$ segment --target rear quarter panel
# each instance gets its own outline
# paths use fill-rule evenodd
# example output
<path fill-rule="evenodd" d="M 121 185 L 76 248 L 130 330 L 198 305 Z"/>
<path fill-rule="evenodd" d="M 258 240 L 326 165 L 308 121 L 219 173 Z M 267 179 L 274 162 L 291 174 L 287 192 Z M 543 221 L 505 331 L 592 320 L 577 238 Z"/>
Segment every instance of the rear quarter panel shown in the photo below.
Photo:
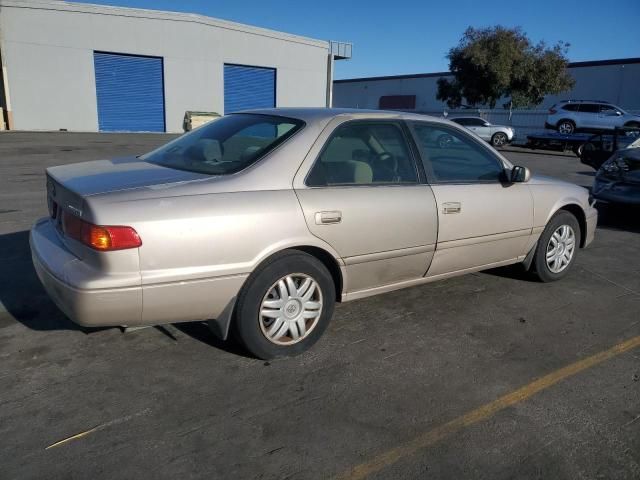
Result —
<path fill-rule="evenodd" d="M 185 281 L 249 273 L 263 260 L 273 253 L 292 246 L 303 245 L 318 246 L 337 256 L 328 245 L 311 235 L 307 227 L 299 204 L 293 190 L 272 190 L 268 191 L 235 192 L 153 198 L 118 202 L 117 195 L 105 196 L 102 205 L 93 206 L 97 224 L 126 224 L 136 229 L 144 243 L 139 251 L 142 285 L 169 282 Z"/>

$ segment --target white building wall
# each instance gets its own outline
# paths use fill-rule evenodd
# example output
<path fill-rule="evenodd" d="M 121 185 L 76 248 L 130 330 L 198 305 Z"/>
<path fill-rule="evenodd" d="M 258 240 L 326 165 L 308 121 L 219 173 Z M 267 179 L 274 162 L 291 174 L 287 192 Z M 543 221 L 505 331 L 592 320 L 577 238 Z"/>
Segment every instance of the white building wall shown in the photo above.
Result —
<path fill-rule="evenodd" d="M 7 80 L 15 130 L 56 130 L 97 131 L 98 125 L 93 51 L 164 57 L 164 67 L 166 129 L 171 132 L 181 132 L 185 110 L 215 111 L 224 114 L 223 64 L 229 63 L 276 68 L 276 103 L 278 107 L 297 106 L 325 106 L 326 91 L 328 43 L 324 42 L 195 15 L 86 5 L 61 2 L 0 0 L 0 45 L 7 70 Z"/>

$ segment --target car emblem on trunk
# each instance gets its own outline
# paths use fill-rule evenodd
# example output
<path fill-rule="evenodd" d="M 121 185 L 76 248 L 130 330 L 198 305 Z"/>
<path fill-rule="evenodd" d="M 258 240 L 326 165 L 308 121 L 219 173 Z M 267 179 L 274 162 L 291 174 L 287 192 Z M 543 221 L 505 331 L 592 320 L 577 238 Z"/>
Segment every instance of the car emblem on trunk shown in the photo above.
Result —
<path fill-rule="evenodd" d="M 75 207 L 69 204 L 68 206 L 67 204 L 67 208 L 80 217 L 82 216 L 82 210 Z"/>

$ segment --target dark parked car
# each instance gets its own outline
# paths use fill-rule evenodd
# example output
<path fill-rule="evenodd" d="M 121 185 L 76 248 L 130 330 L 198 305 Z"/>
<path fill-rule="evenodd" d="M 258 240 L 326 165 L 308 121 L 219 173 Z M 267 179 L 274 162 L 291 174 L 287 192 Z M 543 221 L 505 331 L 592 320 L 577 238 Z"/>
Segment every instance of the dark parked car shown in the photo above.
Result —
<path fill-rule="evenodd" d="M 616 129 L 613 135 L 600 133 L 592 136 L 575 150 L 580 159 L 581 163 L 592 167 L 597 170 L 601 167 L 603 163 L 609 159 L 616 151 L 628 148 L 635 148 L 640 147 L 640 143 L 638 137 L 639 130 L 635 129 Z"/>
<path fill-rule="evenodd" d="M 640 205 L 640 138 L 633 145 L 639 144 L 634 148 L 627 148 L 616 151 L 609 159 L 604 162 L 597 172 L 593 185 L 592 194 L 596 200 L 608 203 Z"/>

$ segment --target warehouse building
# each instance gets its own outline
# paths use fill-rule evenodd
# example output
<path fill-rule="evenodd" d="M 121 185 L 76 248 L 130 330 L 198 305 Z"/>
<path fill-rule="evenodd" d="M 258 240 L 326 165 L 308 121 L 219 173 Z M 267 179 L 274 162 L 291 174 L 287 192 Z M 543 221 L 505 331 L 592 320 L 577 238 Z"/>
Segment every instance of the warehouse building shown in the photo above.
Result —
<path fill-rule="evenodd" d="M 419 74 L 347 79 L 334 81 L 334 106 L 339 107 L 378 109 L 393 109 L 435 113 L 447 110 L 446 104 L 436 99 L 437 81 L 440 77 L 453 78 L 449 71 Z M 569 63 L 568 70 L 575 80 L 575 87 L 570 91 L 546 97 L 541 105 L 536 108 L 545 110 L 558 101 L 565 99 L 590 99 L 610 102 L 630 111 L 640 111 L 640 58 L 620 59 Z"/>
<path fill-rule="evenodd" d="M 325 106 L 331 103 L 333 60 L 350 57 L 351 45 L 317 40 L 198 15 L 40 0 L 0 0 L 0 103 L 8 128 L 19 130 L 128 131 L 181 132 L 185 111 L 202 111 L 223 114 L 250 108 L 306 106 Z"/>

